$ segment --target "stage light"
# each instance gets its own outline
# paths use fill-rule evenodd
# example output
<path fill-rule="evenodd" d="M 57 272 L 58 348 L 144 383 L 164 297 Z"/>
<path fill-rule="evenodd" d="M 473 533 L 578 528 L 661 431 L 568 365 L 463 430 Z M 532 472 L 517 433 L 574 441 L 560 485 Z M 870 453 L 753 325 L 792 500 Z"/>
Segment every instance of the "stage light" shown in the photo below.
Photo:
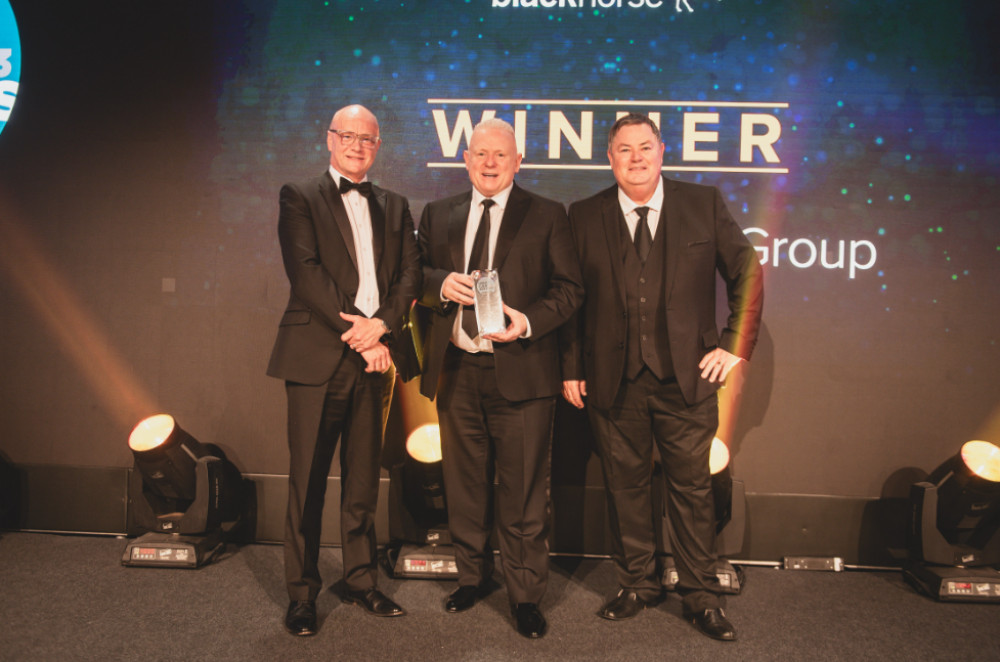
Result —
<path fill-rule="evenodd" d="M 407 506 L 414 518 L 421 527 L 429 530 L 446 526 L 447 518 L 443 482 L 440 431 L 437 423 L 429 423 L 420 426 L 408 435 L 406 446 L 408 461 L 404 463 L 403 471 L 404 493 Z"/>
<path fill-rule="evenodd" d="M 202 444 L 185 431 L 168 414 L 158 414 L 145 419 L 135 426 L 128 441 L 135 462 L 129 485 L 129 517 L 137 528 L 148 532 L 128 544 L 121 563 L 130 566 L 196 567 L 212 559 L 222 550 L 227 534 L 232 534 L 242 519 L 252 491 L 252 483 L 244 480 L 238 470 L 226 457 L 221 448 L 211 444 Z"/>
<path fill-rule="evenodd" d="M 428 423 L 420 426 L 408 435 L 406 446 L 407 453 L 421 463 L 430 464 L 442 461 L 440 433 L 439 425 L 435 423 Z"/>
<path fill-rule="evenodd" d="M 710 453 L 710 470 L 712 477 L 712 489 L 715 508 L 716 528 L 718 533 L 732 520 L 733 482 L 730 469 L 730 455 L 728 447 L 720 438 L 714 437 Z"/>
<path fill-rule="evenodd" d="M 419 393 L 417 381 L 411 381 L 401 386 L 398 394 L 406 433 L 405 452 L 390 469 L 390 543 L 386 549 L 387 568 L 394 577 L 450 579 L 457 577 L 457 569 L 447 525 L 447 513 L 441 461 L 442 457 L 440 433 L 434 404 Z"/>
<path fill-rule="evenodd" d="M 988 566 L 1000 566 L 1000 448 L 990 442 L 975 440 L 964 444 L 961 449 L 932 472 L 926 480 L 915 483 L 911 489 L 910 558 L 904 569 L 904 578 L 919 590 L 941 601 L 965 601 L 1000 602 L 1000 573 Z"/>
<path fill-rule="evenodd" d="M 742 570 L 732 565 L 728 558 L 740 552 L 743 545 L 746 519 L 745 488 L 743 482 L 732 478 L 730 464 L 731 455 L 727 446 L 720 438 L 715 437 L 712 443 L 709 462 L 716 528 L 715 547 L 717 556 L 716 573 L 723 591 L 737 595 L 741 590 L 743 574 Z M 666 516 L 666 494 L 665 489 L 662 507 L 661 547 L 664 554 L 663 563 L 662 582 L 667 590 L 673 590 L 679 580 L 672 555 L 669 534 L 669 520 Z"/>

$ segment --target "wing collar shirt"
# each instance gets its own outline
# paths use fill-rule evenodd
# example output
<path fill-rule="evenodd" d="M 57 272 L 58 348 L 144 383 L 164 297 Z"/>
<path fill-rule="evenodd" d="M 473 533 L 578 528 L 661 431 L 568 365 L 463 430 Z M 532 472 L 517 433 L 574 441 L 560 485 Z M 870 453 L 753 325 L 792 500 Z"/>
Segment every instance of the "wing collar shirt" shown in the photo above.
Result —
<path fill-rule="evenodd" d="M 358 263 L 359 285 L 354 303 L 357 308 L 370 318 L 378 310 L 380 303 L 373 248 L 373 234 L 368 199 L 355 189 L 341 195 L 350 221 Z M 351 179 L 342 175 L 331 164 L 329 171 L 335 185 L 339 185 L 341 177 Z M 361 181 L 367 181 L 366 177 Z"/>

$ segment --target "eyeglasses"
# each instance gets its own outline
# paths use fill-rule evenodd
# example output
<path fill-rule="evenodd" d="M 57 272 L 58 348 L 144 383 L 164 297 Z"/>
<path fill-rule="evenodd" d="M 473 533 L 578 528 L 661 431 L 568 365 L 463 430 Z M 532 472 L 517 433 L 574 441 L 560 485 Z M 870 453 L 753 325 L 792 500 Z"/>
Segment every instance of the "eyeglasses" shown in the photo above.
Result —
<path fill-rule="evenodd" d="M 382 140 L 377 136 L 373 136 L 366 134 L 359 134 L 352 132 L 340 131 L 333 129 L 328 129 L 329 133 L 335 134 L 339 137 L 341 145 L 348 146 L 353 145 L 357 139 L 361 146 L 366 149 L 375 149 Z"/>

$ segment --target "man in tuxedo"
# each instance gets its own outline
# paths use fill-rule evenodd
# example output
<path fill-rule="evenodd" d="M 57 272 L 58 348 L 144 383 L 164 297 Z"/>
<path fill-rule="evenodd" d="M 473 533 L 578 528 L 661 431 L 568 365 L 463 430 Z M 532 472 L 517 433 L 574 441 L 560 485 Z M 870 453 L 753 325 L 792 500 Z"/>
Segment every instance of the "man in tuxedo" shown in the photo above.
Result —
<path fill-rule="evenodd" d="M 684 614 L 702 632 L 716 639 L 733 640 L 737 637 L 723 610 L 723 598 L 716 574 L 715 531 L 708 453 L 718 425 L 717 390 L 736 363 L 749 358 L 757 337 L 763 297 L 761 270 L 755 251 L 725 207 L 719 191 L 712 187 L 677 182 L 662 177 L 663 144 L 657 127 L 646 115 L 630 114 L 619 119 L 610 130 L 608 156 L 617 185 L 570 206 L 569 216 L 584 278 L 586 299 L 576 318 L 563 328 L 563 397 L 580 409 L 586 400 L 606 484 L 620 590 L 602 608 L 598 615 L 611 620 L 627 619 L 662 600 L 662 587 L 656 572 L 651 490 L 654 442 L 665 474 L 671 546 L 677 567 Z M 730 314 L 721 335 L 717 330 L 715 298 L 717 271 L 726 284 Z"/>
<path fill-rule="evenodd" d="M 459 571 L 459 586 L 446 600 L 445 609 L 453 613 L 469 609 L 492 589 L 493 554 L 489 540 L 493 526 L 495 501 L 501 565 L 518 633 L 531 638 L 542 637 L 548 626 L 538 606 L 546 587 L 548 564 L 550 446 L 556 400 L 560 387 L 557 329 L 572 315 L 582 300 L 581 278 L 563 205 L 525 191 L 512 180 L 521 163 L 511 125 L 499 119 L 487 119 L 475 127 L 464 157 L 473 190 L 426 205 L 418 229 L 418 245 L 423 264 L 424 283 L 420 303 L 432 311 L 425 339 L 420 392 L 433 399 L 436 395 L 442 441 L 443 471 L 450 530 Z M 475 319 L 472 270 L 484 268 L 498 269 L 504 312 L 510 322 L 502 332 L 480 335 Z"/>
<path fill-rule="evenodd" d="M 334 113 L 326 140 L 331 154 L 330 167 L 318 177 L 281 188 L 278 235 L 291 293 L 270 359 L 268 375 L 285 380 L 288 404 L 289 490 L 284 549 L 286 580 L 290 601 L 284 627 L 294 635 L 313 635 L 317 628 L 315 600 L 322 585 L 318 564 L 322 514 L 328 475 L 336 445 L 340 439 L 341 485 L 341 528 L 344 581 L 341 599 L 378 616 L 400 616 L 405 611 L 378 590 L 374 515 L 377 501 L 383 433 L 394 381 L 394 369 L 388 343 L 402 331 L 402 325 L 419 290 L 421 274 L 408 201 L 400 195 L 371 184 L 366 178 L 380 147 L 379 126 L 374 114 L 360 105 L 350 105 Z"/>

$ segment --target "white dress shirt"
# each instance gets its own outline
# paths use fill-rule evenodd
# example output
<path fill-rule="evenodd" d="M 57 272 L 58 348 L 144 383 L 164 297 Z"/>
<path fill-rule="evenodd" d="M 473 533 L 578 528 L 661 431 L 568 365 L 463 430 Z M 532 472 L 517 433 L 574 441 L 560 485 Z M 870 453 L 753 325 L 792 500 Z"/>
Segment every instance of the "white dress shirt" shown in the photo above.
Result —
<path fill-rule="evenodd" d="M 357 308 L 370 318 L 378 310 L 380 303 L 374 256 L 372 227 L 368 199 L 355 189 L 343 194 L 342 198 L 350 221 L 358 264 L 359 278 L 359 286 L 354 303 Z M 342 175 L 331 164 L 330 172 L 335 184 L 339 186 Z M 361 181 L 367 181 L 366 177 Z"/>

